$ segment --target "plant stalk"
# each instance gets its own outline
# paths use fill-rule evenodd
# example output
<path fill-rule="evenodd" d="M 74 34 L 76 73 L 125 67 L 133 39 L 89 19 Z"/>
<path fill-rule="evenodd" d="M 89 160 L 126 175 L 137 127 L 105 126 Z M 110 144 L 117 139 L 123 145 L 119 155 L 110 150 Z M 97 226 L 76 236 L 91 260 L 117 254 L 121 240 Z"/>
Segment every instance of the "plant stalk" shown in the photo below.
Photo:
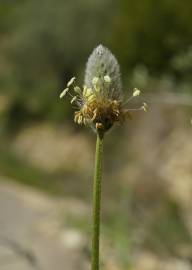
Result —
<path fill-rule="evenodd" d="M 94 174 L 93 195 L 93 221 L 92 242 L 92 270 L 99 270 L 99 252 L 100 232 L 100 220 L 101 190 L 102 170 L 103 147 L 103 136 L 97 134 L 96 148 L 95 157 L 95 169 Z"/>

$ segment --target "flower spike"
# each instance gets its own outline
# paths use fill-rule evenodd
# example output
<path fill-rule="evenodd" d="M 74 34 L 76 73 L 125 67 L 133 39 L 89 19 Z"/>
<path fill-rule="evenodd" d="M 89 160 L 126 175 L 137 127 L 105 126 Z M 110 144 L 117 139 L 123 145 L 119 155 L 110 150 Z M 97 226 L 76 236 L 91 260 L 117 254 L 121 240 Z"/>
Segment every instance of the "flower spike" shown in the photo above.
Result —
<path fill-rule="evenodd" d="M 90 125 L 98 132 L 103 134 L 113 126 L 117 122 L 123 123 L 127 119 L 132 119 L 131 112 L 141 110 L 146 112 L 148 107 L 145 101 L 139 109 L 128 109 L 126 106 L 132 99 L 139 96 L 141 91 L 134 87 L 132 96 L 128 99 L 123 98 L 121 83 L 120 69 L 117 61 L 115 57 L 108 49 L 101 45 L 100 45 L 92 51 L 93 52 L 89 58 L 87 63 L 85 75 L 85 84 L 82 88 L 77 85 L 73 86 L 76 79 L 74 76 L 67 84 L 67 88 L 60 94 L 60 98 L 62 98 L 67 94 L 71 96 L 71 104 L 76 104 L 78 109 L 75 113 L 74 121 L 81 125 Z M 72 89 L 75 94 L 71 93 Z"/>

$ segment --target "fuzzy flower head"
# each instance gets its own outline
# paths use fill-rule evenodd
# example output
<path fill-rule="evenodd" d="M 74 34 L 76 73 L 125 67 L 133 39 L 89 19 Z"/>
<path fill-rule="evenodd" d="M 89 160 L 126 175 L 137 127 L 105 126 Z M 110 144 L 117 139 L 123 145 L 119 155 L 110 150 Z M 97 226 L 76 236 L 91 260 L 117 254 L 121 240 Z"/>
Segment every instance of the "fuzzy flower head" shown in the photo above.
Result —
<path fill-rule="evenodd" d="M 147 105 L 145 102 L 139 109 L 129 109 L 126 105 L 131 99 L 140 95 L 140 89 L 135 88 L 131 97 L 127 99 L 123 98 L 121 82 L 120 69 L 117 61 L 113 54 L 108 49 L 101 45 L 100 45 L 94 49 L 88 60 L 86 68 L 84 86 L 80 87 L 76 85 L 74 76 L 67 84 L 67 86 L 60 95 L 60 99 L 67 95 L 71 96 L 71 103 L 76 105 L 77 110 L 75 112 L 74 121 L 81 125 L 89 125 L 95 129 L 100 135 L 102 135 L 113 126 L 115 122 L 123 123 L 127 119 L 131 119 L 131 111 L 140 110 L 147 111 Z"/>

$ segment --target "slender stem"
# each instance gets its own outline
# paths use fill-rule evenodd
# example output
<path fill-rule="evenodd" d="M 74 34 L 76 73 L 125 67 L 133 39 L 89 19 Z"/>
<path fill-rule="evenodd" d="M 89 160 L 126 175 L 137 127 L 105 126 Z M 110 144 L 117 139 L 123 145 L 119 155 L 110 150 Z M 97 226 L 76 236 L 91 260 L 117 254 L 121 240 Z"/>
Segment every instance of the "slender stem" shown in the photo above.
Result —
<path fill-rule="evenodd" d="M 101 193 L 101 189 L 102 169 L 102 165 L 103 145 L 103 136 L 99 136 L 99 134 L 97 134 L 96 148 L 95 157 L 95 170 L 94 175 L 93 196 L 93 221 L 92 242 L 92 270 L 99 270 L 99 249 L 100 229 L 100 211 Z"/>

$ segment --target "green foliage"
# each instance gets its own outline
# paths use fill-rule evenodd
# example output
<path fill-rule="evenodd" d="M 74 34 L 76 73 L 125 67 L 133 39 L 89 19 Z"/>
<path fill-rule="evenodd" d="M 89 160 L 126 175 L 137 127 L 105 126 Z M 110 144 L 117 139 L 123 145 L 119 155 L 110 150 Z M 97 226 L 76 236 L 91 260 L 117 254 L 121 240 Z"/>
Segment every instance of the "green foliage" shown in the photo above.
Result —
<path fill-rule="evenodd" d="M 192 20 L 190 11 L 192 7 L 192 2 L 188 0 L 181 1 L 177 0 L 166 0 L 160 1 L 146 0 L 139 2 L 131 0 L 120 0 L 119 10 L 113 22 L 113 29 L 114 33 L 112 37 L 112 41 L 113 45 L 119 53 L 121 62 L 130 69 L 131 68 L 139 63 L 145 64 L 151 71 L 160 72 L 170 71 L 171 67 L 169 62 L 175 54 L 182 50 L 184 50 L 192 43 L 192 31 L 191 26 Z"/>
<path fill-rule="evenodd" d="M 4 64 L 1 78 L 0 85 L 5 95 L 9 95 L 16 103 L 22 104 L 26 112 L 33 116 L 46 117 L 56 119 L 62 119 L 65 114 L 67 108 L 60 102 L 58 97 L 67 80 L 71 77 L 73 73 L 80 73 L 84 70 L 85 60 L 93 47 L 97 45 L 98 41 L 104 41 L 105 37 L 104 34 L 107 30 L 109 24 L 108 19 L 102 12 L 108 6 L 108 2 L 99 1 L 93 2 L 82 0 L 76 1 L 75 6 L 73 1 L 63 1 L 43 0 L 40 5 L 38 0 L 33 1 L 28 1 L 18 4 L 14 11 L 14 16 L 17 20 L 16 25 L 13 21 L 11 32 L 8 32 L 2 49 L 4 54 Z"/>
<path fill-rule="evenodd" d="M 190 73 L 190 64 L 185 64 L 188 57 L 186 53 L 190 48 L 192 41 L 192 19 L 191 14 L 192 2 L 188 0 L 181 1 L 165 0 L 158 2 L 151 0 L 146 0 L 139 2 L 131 0 L 122 0 L 118 1 L 106 0 L 91 1 L 85 0 L 72 1 L 68 0 L 47 0 L 37 1 L 21 0 L 15 1 L 5 0 L 0 3 L 0 85 L 1 93 L 10 99 L 10 106 L 7 111 L 6 120 L 12 124 L 16 118 L 22 123 L 24 118 L 29 119 L 40 119 L 61 120 L 69 114 L 69 106 L 60 102 L 58 97 L 65 84 L 73 75 L 79 73 L 83 83 L 85 60 L 95 46 L 101 43 L 111 49 L 115 54 L 121 65 L 121 70 L 126 74 L 139 65 L 146 67 L 150 74 L 170 74 L 181 82 L 188 80 L 191 86 Z M 20 118 L 13 114 L 14 108 L 20 106 L 22 113 L 28 117 Z M 185 63 L 183 67 L 182 60 L 183 56 Z"/>
<path fill-rule="evenodd" d="M 178 246 L 184 244 L 191 245 L 192 239 L 184 221 L 181 215 L 181 212 L 178 205 L 172 201 L 166 200 L 159 211 L 157 213 L 155 218 L 150 227 L 150 234 L 145 240 L 145 245 L 152 250 L 163 255 L 170 254 L 174 255 L 178 255 L 179 249 L 178 251 Z"/>
<path fill-rule="evenodd" d="M 18 157 L 11 152 L 10 149 L 5 148 L 2 146 L 0 146 L 0 152 L 1 150 L 0 159 L 0 168 L 2 175 L 3 175 L 9 178 L 25 184 L 30 186 L 37 187 L 52 194 L 56 193 L 57 194 L 59 193 L 58 189 L 57 189 L 51 176 L 44 172 L 30 165 L 26 162 L 22 160 L 18 159 Z"/>

